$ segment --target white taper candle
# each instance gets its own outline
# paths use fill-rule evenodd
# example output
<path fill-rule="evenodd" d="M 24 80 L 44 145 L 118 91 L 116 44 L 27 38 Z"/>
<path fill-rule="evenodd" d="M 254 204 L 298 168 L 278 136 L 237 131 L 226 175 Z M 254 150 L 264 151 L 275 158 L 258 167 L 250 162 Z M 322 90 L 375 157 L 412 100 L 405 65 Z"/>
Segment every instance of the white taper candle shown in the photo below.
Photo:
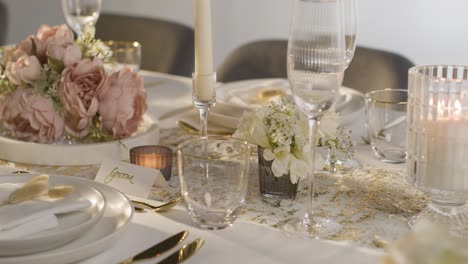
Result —
<path fill-rule="evenodd" d="M 214 89 L 211 75 L 213 72 L 213 62 L 212 39 L 211 9 L 210 0 L 209 0 L 195 0 L 195 72 L 197 76 L 195 88 L 198 100 L 210 100 Z"/>

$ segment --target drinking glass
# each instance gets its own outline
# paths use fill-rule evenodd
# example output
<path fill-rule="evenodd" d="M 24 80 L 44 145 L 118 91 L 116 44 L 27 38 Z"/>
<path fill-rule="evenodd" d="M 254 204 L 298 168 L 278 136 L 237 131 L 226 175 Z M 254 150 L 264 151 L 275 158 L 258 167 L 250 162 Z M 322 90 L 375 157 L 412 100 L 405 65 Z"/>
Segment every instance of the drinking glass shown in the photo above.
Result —
<path fill-rule="evenodd" d="M 72 28 L 79 38 L 83 37 L 84 30 L 88 28 L 94 32 L 94 27 L 99 17 L 101 6 L 101 0 L 62 0 L 62 11 L 66 20 L 68 25 Z"/>
<path fill-rule="evenodd" d="M 344 22 L 345 44 L 346 49 L 345 56 L 345 68 L 346 70 L 353 58 L 355 51 L 356 45 L 357 23 L 357 0 L 343 0 L 343 18 Z M 350 172 L 355 170 L 360 167 L 360 163 L 356 160 L 350 158 L 338 157 L 337 153 L 336 148 L 328 148 L 326 157 L 324 170 L 332 174 L 340 174 Z"/>
<path fill-rule="evenodd" d="M 125 67 L 129 67 L 132 71 L 137 72 L 139 71 L 141 62 L 142 54 L 142 47 L 140 43 L 135 41 L 105 41 L 104 44 L 109 47 L 112 52 L 112 59 L 114 64 L 111 65 L 111 70 L 115 71 L 120 70 Z"/>
<path fill-rule="evenodd" d="M 410 68 L 409 75 L 408 122 L 408 156 L 407 165 L 409 181 L 422 191 L 430 196 L 431 200 L 427 207 L 417 216 L 411 220 L 412 224 L 423 219 L 436 222 L 441 222 L 449 225 L 454 235 L 468 237 L 468 208 L 466 203 L 468 191 L 468 66 L 444 66 L 422 66 Z"/>
<path fill-rule="evenodd" d="M 203 137 L 182 143 L 177 147 L 178 163 L 178 169 L 182 195 L 184 199 L 187 210 L 194 224 L 201 228 L 210 229 L 221 229 L 232 225 L 240 212 L 240 208 L 245 202 L 248 181 L 249 149 L 248 144 L 243 141 L 231 138 L 215 137 Z"/>
<path fill-rule="evenodd" d="M 402 163 L 406 161 L 407 127 L 406 117 L 407 115 L 407 109 L 408 91 L 405 89 L 384 89 L 370 92 L 366 94 L 366 124 L 370 143 L 375 155 L 382 161 L 392 163 Z"/>
<path fill-rule="evenodd" d="M 295 0 L 294 4 L 291 29 L 288 42 L 287 61 L 288 78 L 295 103 L 302 112 L 307 116 L 309 125 L 309 140 L 311 147 L 311 161 L 312 168 L 308 172 L 307 186 L 308 191 L 307 200 L 307 210 L 302 218 L 291 219 L 280 227 L 289 235 L 310 237 L 317 238 L 330 236 L 340 230 L 340 225 L 329 219 L 314 217 L 313 206 L 314 189 L 315 185 L 314 176 L 315 147 L 317 131 L 319 121 L 323 114 L 333 106 L 342 81 L 345 63 L 345 43 L 342 10 L 342 0 Z"/>

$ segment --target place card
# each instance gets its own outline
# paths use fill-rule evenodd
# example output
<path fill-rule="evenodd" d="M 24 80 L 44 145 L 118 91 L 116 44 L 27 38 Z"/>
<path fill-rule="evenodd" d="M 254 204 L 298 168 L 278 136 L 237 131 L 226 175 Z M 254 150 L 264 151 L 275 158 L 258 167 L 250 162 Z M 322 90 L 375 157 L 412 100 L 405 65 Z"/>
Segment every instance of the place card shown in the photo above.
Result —
<path fill-rule="evenodd" d="M 103 162 L 99 170 L 95 179 L 97 181 L 110 186 L 124 193 L 144 198 L 148 198 L 153 184 L 164 189 L 169 189 L 169 186 L 161 172 L 158 170 L 135 165 L 129 163 L 111 160 L 108 160 Z"/>

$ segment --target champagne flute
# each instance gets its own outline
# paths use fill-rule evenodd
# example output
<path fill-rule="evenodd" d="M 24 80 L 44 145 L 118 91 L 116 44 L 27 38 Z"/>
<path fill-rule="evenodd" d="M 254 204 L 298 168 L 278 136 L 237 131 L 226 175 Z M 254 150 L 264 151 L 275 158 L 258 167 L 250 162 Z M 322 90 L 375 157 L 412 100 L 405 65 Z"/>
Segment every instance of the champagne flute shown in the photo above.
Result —
<path fill-rule="evenodd" d="M 344 23 L 345 45 L 345 69 L 347 69 L 353 58 L 355 52 L 356 46 L 357 22 L 357 0 L 343 0 L 343 19 Z M 354 159 L 337 157 L 337 152 L 336 148 L 332 147 L 327 149 L 327 153 L 324 170 L 332 174 L 340 174 L 350 172 L 355 170 L 360 167 L 360 163 Z"/>
<path fill-rule="evenodd" d="M 356 46 L 357 24 L 357 0 L 343 0 L 343 7 L 344 23 L 345 43 L 346 47 L 345 60 L 345 69 L 347 69 L 353 58 L 355 52 Z"/>
<path fill-rule="evenodd" d="M 68 25 L 72 28 L 79 38 L 83 38 L 83 33 L 87 30 L 94 32 L 94 27 L 99 17 L 101 6 L 101 0 L 62 0 L 62 11 L 66 20 Z"/>
<path fill-rule="evenodd" d="M 288 44 L 287 61 L 288 77 L 294 100 L 301 111 L 307 116 L 309 125 L 309 142 L 311 150 L 311 158 L 310 162 L 312 169 L 308 171 L 307 187 L 308 191 L 307 198 L 307 210 L 302 218 L 294 218 L 281 225 L 281 229 L 288 235 L 321 238 L 327 237 L 336 233 L 341 229 L 340 225 L 329 219 L 314 217 L 313 205 L 315 181 L 314 169 L 316 137 L 319 121 L 323 114 L 333 106 L 339 90 L 343 77 L 345 62 L 345 41 L 342 8 L 343 0 L 295 0 Z"/>

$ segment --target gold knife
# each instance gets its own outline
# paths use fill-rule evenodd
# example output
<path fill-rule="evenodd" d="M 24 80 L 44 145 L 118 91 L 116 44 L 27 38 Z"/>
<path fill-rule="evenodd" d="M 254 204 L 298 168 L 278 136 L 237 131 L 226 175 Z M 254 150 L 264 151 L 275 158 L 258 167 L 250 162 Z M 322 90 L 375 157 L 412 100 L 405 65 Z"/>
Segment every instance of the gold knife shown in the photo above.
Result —
<path fill-rule="evenodd" d="M 119 263 L 120 264 L 129 264 L 139 260 L 147 259 L 151 258 L 156 257 L 176 246 L 176 245 L 182 241 L 188 236 L 189 232 L 187 231 L 183 231 L 179 233 L 178 233 L 151 247 L 145 250 L 131 258 Z"/>
<path fill-rule="evenodd" d="M 204 244 L 204 240 L 200 238 L 198 238 L 190 243 L 185 245 L 181 248 L 161 261 L 156 264 L 177 264 L 182 262 L 194 255 L 203 245 Z"/>

